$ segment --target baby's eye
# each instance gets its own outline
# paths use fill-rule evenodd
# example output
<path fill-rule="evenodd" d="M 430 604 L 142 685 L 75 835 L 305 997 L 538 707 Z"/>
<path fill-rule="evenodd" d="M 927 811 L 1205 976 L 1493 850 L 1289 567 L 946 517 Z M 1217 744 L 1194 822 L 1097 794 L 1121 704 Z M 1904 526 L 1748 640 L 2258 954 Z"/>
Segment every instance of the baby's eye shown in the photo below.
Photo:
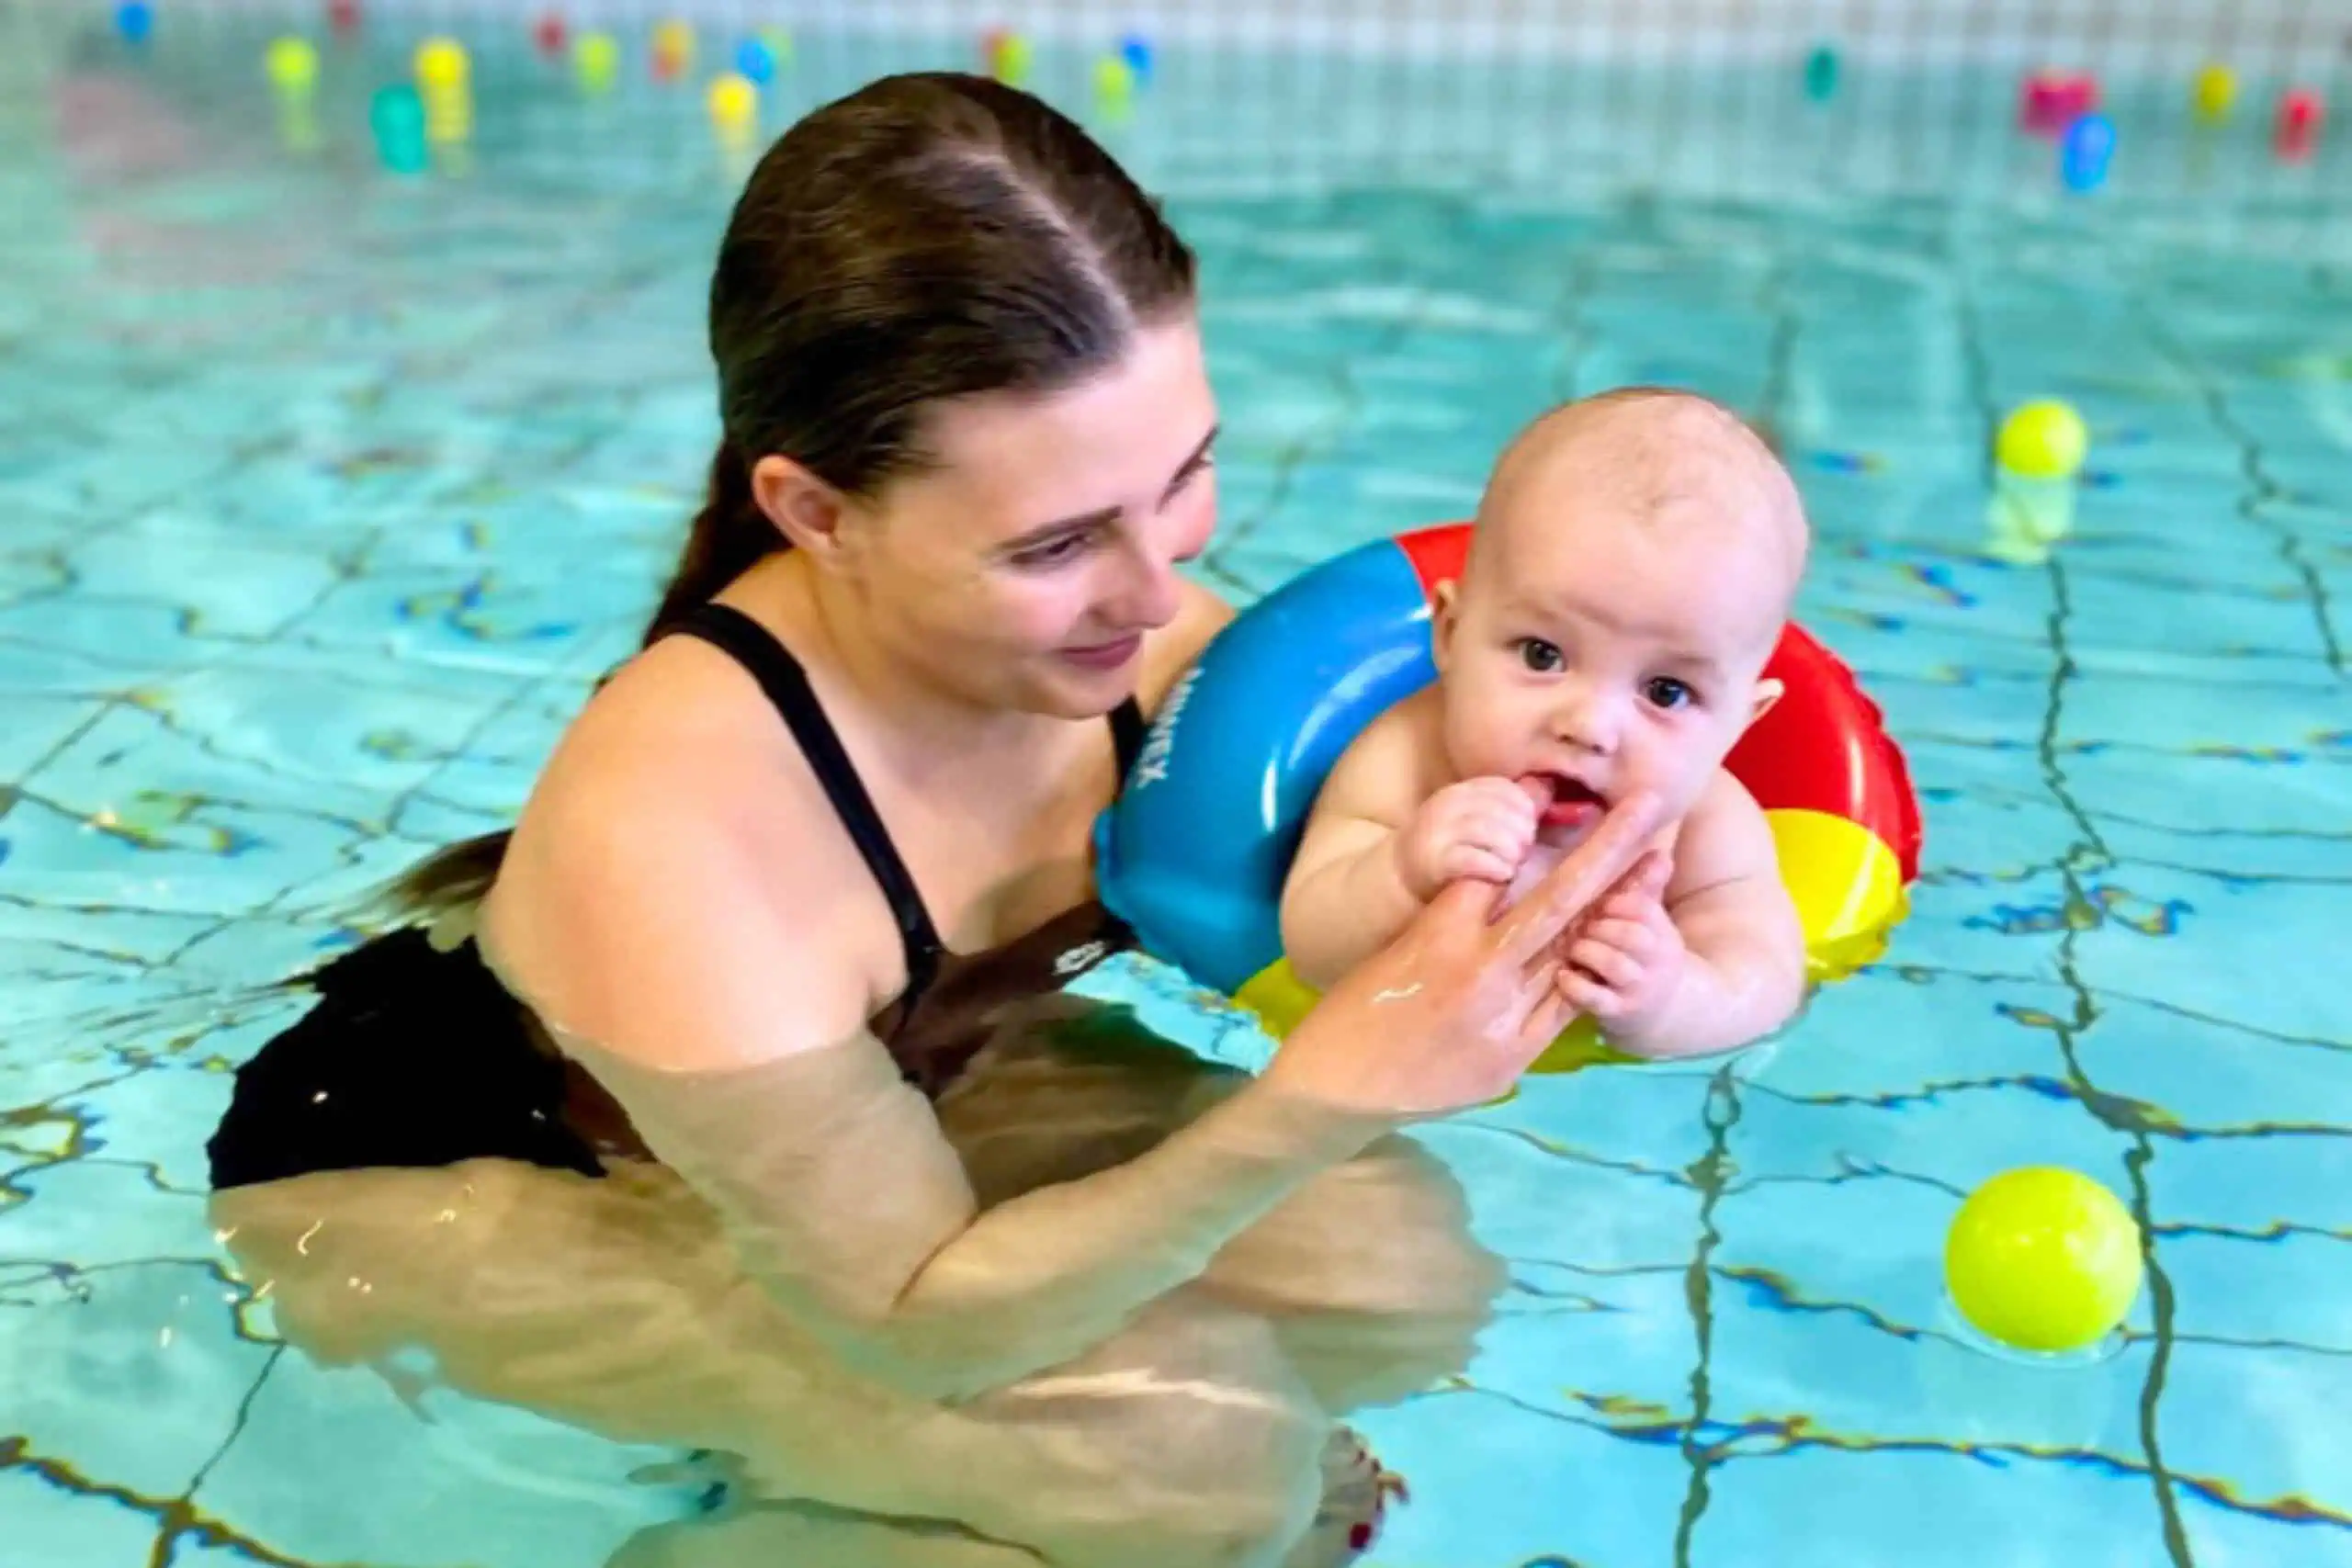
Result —
<path fill-rule="evenodd" d="M 1679 707 L 1695 699 L 1695 694 L 1686 682 L 1673 678 L 1652 678 L 1645 686 L 1645 694 L 1647 700 L 1657 707 L 1669 711 Z"/>
<path fill-rule="evenodd" d="M 1545 673 L 1555 672 L 1564 667 L 1565 660 L 1561 650 L 1555 645 L 1539 638 L 1528 637 L 1520 639 L 1517 647 L 1524 667 L 1532 671 Z"/>

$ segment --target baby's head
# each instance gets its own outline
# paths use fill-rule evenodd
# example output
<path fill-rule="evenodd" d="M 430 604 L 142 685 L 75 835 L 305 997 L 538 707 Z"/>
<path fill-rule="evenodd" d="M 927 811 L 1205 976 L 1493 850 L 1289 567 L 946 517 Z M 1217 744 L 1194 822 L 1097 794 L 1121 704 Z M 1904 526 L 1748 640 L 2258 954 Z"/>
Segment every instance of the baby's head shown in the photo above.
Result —
<path fill-rule="evenodd" d="M 1550 776 L 1556 794 L 1553 823 L 1574 823 L 1641 787 L 1658 792 L 1677 819 L 1694 804 L 1733 745 L 1780 694 L 1761 672 L 1782 631 L 1805 560 L 1808 530 L 1795 485 L 1770 448 L 1737 416 L 1697 394 L 1641 388 L 1589 398 L 1546 413 L 1515 440 L 1498 460 L 1479 509 L 1469 560 L 1460 583 L 1440 595 L 1434 641 L 1444 694 L 1444 739 L 1455 775 Z"/>

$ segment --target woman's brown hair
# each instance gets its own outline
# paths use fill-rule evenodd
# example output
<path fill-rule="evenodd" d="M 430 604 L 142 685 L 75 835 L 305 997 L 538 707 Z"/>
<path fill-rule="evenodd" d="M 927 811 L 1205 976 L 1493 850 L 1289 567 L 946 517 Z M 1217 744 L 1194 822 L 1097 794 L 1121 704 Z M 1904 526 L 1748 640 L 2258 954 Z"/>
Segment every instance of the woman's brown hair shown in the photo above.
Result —
<path fill-rule="evenodd" d="M 1051 393 L 1110 367 L 1141 328 L 1174 317 L 1193 302 L 1194 260 L 1149 197 L 1080 126 L 1036 97 L 980 76 L 932 72 L 886 77 L 811 112 L 779 137 L 748 178 L 722 237 L 709 296 L 709 346 L 717 367 L 722 438 L 711 464 L 707 495 L 644 637 L 648 643 L 786 542 L 753 501 L 751 465 L 770 453 L 790 458 L 841 493 L 865 498 L 927 462 L 925 414 L 942 401 L 995 392 Z M 411 907 L 460 901 L 487 888 L 505 847 L 503 832 L 432 856 L 401 884 L 401 899 Z"/>

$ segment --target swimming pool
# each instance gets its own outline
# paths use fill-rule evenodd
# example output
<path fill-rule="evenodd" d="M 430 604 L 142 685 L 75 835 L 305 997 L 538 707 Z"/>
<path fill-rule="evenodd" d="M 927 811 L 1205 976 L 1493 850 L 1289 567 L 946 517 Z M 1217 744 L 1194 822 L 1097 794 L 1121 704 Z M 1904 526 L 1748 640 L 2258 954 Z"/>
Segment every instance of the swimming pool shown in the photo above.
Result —
<path fill-rule="evenodd" d="M 2198 149 L 2152 131 L 2099 200 L 2055 200 L 2043 155 L 1982 124 L 1906 168 L 1860 108 L 1687 126 L 1668 157 L 1584 158 L 1599 141 L 1384 136 L 1360 99 L 1283 94 L 1280 72 L 1180 59 L 1110 138 L 1166 189 L 1205 265 L 1226 524 L 1204 572 L 1244 599 L 1340 547 L 1466 509 L 1500 440 L 1548 400 L 1634 378 L 1693 384 L 1771 422 L 1792 456 L 1822 536 L 1803 615 L 1860 670 L 1908 750 L 1928 811 L 1927 874 L 1888 962 L 1829 993 L 1783 1041 L 1736 1067 L 1589 1071 L 1427 1132 L 1467 1183 L 1481 1235 L 1513 1266 L 1501 1319 L 1466 1378 L 1363 1424 L 1413 1491 L 1374 1559 L 1388 1568 L 2352 1562 L 2352 1016 L 2330 971 L 2352 882 L 2352 727 L 2340 593 L 2352 586 L 2352 295 L 2336 164 L 2282 175 L 2242 142 Z M 334 1562 L 588 1566 L 696 1495 L 673 1458 L 307 1361 L 222 1269 L 204 1221 L 202 1147 L 238 1062 L 302 1002 L 249 991 L 348 940 L 347 904 L 425 848 L 502 822 L 564 718 L 633 641 L 713 441 L 700 299 L 733 175 L 689 96 L 643 86 L 584 105 L 517 51 L 482 54 L 477 145 L 464 167 L 407 184 L 373 172 L 361 101 L 397 51 L 329 61 L 309 141 L 251 85 L 264 32 L 222 24 L 132 60 L 65 36 L 0 68 L 0 1568 Z M 1961 1194 L 2001 1168 L 2068 1164 L 2112 1186 L 2153 1229 L 2156 1270 L 2113 1355 L 2059 1370 L 1978 1349 L 1943 1304 L 1937 1256 Z M 2003 565 L 1984 551 L 1984 437 L 1999 408 L 2041 393 L 2077 400 L 2097 438 L 2075 536 L 2043 565 Z M 1263 1043 L 1148 968 L 1099 981 L 1202 1049 L 1247 1057 Z M 894 65 L 961 62 L 964 50 L 876 39 L 804 51 L 796 105 Z M 1426 71 L 1462 116 L 1484 112 L 1476 78 Z"/>

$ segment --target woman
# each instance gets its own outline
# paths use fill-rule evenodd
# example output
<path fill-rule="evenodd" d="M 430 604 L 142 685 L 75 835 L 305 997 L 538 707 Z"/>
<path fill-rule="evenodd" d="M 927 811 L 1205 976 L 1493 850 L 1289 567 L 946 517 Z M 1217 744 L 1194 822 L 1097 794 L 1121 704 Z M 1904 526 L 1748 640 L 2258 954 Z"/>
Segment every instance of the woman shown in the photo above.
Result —
<path fill-rule="evenodd" d="M 1215 418 L 1194 311 L 1193 259 L 1148 198 L 1080 129 L 1035 99 L 984 80 L 923 74 L 880 81 L 796 124 L 750 177 L 721 243 L 710 305 L 724 434 L 708 496 L 640 654 L 602 687 L 560 741 L 508 842 L 474 846 L 428 865 L 408 890 L 433 920 L 381 937 L 312 977 L 322 1003 L 248 1064 L 212 1150 L 220 1227 L 249 1277 L 266 1280 L 287 1336 L 323 1359 L 378 1361 L 422 1348 L 450 1383 L 628 1439 L 700 1446 L 741 1456 L 750 1503 L 711 1526 L 655 1531 L 621 1561 L 958 1565 L 1340 1562 L 1370 1540 L 1383 1478 L 1334 1419 L 1457 1369 L 1500 1280 L 1441 1169 L 1393 1130 L 1500 1094 L 1561 1025 L 1560 933 L 1627 866 L 1650 821 L 1640 802 L 1521 905 L 1493 919 L 1491 889 L 1460 888 L 1329 998 L 1258 1078 L 1209 1067 L 1050 996 L 1125 936 L 1092 899 L 1087 844 L 1159 696 L 1227 613 L 1175 572 L 1211 536 Z"/>

